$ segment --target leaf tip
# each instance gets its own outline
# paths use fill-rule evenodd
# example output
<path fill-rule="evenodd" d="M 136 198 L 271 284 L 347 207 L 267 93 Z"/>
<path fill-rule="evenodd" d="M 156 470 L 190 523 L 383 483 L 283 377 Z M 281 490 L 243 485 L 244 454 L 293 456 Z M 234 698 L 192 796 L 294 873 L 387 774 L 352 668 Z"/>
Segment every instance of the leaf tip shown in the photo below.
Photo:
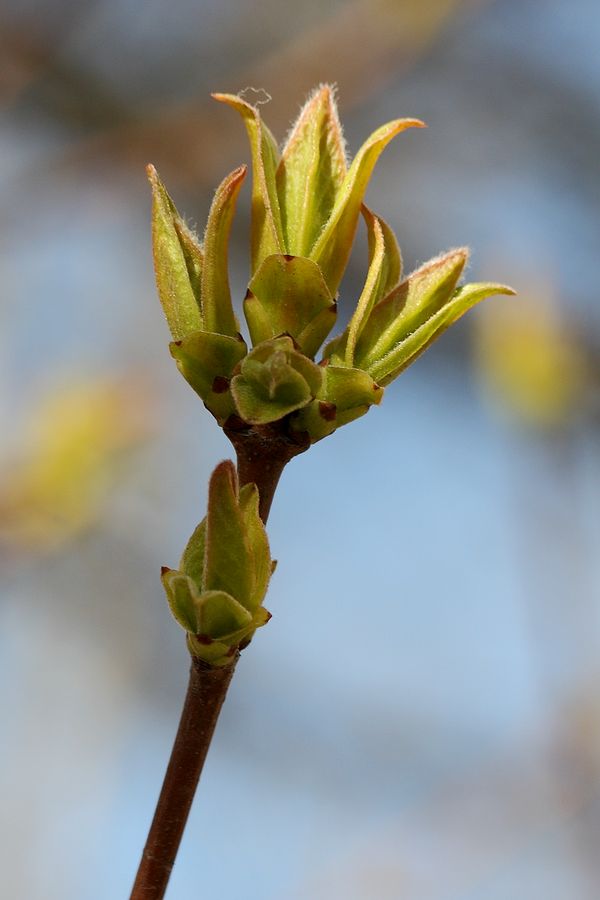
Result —
<path fill-rule="evenodd" d="M 388 124 L 388 127 L 392 133 L 392 136 L 404 130 L 411 128 L 427 128 L 426 123 L 419 119 L 407 117 L 393 120 Z"/>
<path fill-rule="evenodd" d="M 218 505 L 223 502 L 224 497 L 229 496 L 233 502 L 237 502 L 237 498 L 239 494 L 239 487 L 236 467 L 231 460 L 224 460 L 217 465 L 212 473 L 209 482 L 209 497 L 208 512 L 209 518 L 216 505 Z"/>

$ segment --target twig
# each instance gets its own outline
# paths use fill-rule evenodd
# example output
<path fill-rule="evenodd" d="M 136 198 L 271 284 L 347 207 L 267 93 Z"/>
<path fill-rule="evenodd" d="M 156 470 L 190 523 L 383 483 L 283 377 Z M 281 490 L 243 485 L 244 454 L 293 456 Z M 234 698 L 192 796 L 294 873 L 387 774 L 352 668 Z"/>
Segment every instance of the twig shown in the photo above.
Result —
<path fill-rule="evenodd" d="M 164 897 L 197 786 L 225 697 L 239 657 L 239 651 L 229 666 L 215 667 L 193 657 L 188 688 L 175 740 L 159 798 L 131 895 L 129 900 L 160 900 Z M 227 431 L 237 453 L 240 484 L 255 482 L 259 488 L 261 518 L 266 523 L 274 493 L 282 471 L 288 461 L 309 446 L 292 442 L 279 430 L 272 429 L 259 432 L 254 430 Z"/>

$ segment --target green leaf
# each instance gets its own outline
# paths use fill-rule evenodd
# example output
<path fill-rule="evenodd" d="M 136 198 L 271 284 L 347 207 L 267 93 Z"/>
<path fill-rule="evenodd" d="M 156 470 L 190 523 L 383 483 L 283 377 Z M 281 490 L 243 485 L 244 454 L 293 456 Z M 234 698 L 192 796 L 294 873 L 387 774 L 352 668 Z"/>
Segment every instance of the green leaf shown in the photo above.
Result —
<path fill-rule="evenodd" d="M 322 380 L 322 370 L 304 355 L 295 350 L 291 338 L 285 336 L 261 343 L 241 362 L 240 371 L 231 381 L 231 390 L 240 418 L 251 424 L 266 424 L 280 419 L 289 413 L 309 403 L 319 390 Z"/>
<path fill-rule="evenodd" d="M 197 607 L 198 609 L 199 594 L 196 586 L 191 578 L 181 572 L 163 567 L 161 578 L 167 597 L 168 604 L 172 614 L 180 626 L 186 630 L 193 633 L 197 632 L 198 628 Z"/>
<path fill-rule="evenodd" d="M 357 226 L 359 213 L 368 183 L 378 158 L 385 147 L 399 132 L 411 127 L 424 127 L 424 123 L 416 119 L 399 119 L 383 125 L 372 134 L 362 146 L 352 163 L 339 190 L 337 198 L 329 218 L 309 255 L 320 267 L 331 292 L 335 295 L 347 264 Z"/>
<path fill-rule="evenodd" d="M 378 405 L 381 401 L 383 394 L 383 389 L 365 372 L 357 368 L 338 367 L 331 365 L 325 368 L 325 398 L 329 401 L 335 403 L 338 413 L 345 412 L 354 408 L 364 406 Z"/>
<path fill-rule="evenodd" d="M 213 667 L 221 667 L 231 665 L 236 653 L 237 646 L 209 638 L 188 633 L 187 636 L 187 644 L 190 654 Z"/>
<path fill-rule="evenodd" d="M 236 631 L 221 637 L 217 640 L 201 633 L 197 635 L 188 633 L 187 638 L 188 648 L 191 654 L 203 660 L 213 666 L 219 666 L 230 665 L 235 654 L 242 642 L 246 644 L 250 642 L 256 629 L 265 625 L 270 620 L 271 615 L 264 607 L 260 607 L 252 617 L 249 623 Z"/>
<path fill-rule="evenodd" d="M 402 258 L 400 248 L 393 230 L 380 216 L 376 215 L 363 203 L 361 207 L 361 211 L 367 227 L 367 232 L 369 252 L 369 259 L 373 258 L 376 251 L 377 235 L 375 227 L 375 220 L 377 221 L 383 234 L 384 248 L 382 267 L 378 288 L 377 302 L 384 297 L 394 288 L 398 285 L 402 276 Z"/>
<path fill-rule="evenodd" d="M 239 325 L 233 311 L 229 284 L 228 265 L 228 249 L 229 237 L 238 194 L 246 174 L 247 166 L 241 166 L 225 178 L 217 190 L 210 210 L 204 238 L 204 264 L 202 274 L 202 311 L 205 331 L 235 336 L 239 333 Z"/>
<path fill-rule="evenodd" d="M 297 343 L 308 357 L 313 358 L 325 339 L 332 329 L 335 324 L 337 317 L 337 304 L 334 304 L 325 308 L 312 319 L 299 334 L 297 338 Z"/>
<path fill-rule="evenodd" d="M 233 337 L 201 331 L 196 331 L 182 340 L 170 343 L 170 351 L 183 377 L 203 400 L 207 407 L 221 423 L 235 410 L 229 390 L 229 384 L 234 368 L 246 354 L 246 345 L 240 335 Z"/>
<path fill-rule="evenodd" d="M 188 646 L 192 654 L 213 665 L 224 665 L 230 661 L 242 642 L 248 643 L 256 629 L 269 621 L 270 613 L 261 606 L 274 566 L 271 558 L 265 527 L 259 516 L 259 498 L 256 484 L 247 484 L 240 490 L 234 464 L 228 460 L 217 465 L 210 479 L 207 516 L 195 530 L 184 551 L 179 570 L 163 568 L 161 576 L 171 611 L 178 622 L 188 633 Z"/>
<path fill-rule="evenodd" d="M 206 518 L 204 518 L 194 531 L 187 544 L 181 559 L 179 567 L 184 574 L 190 577 L 195 584 L 200 588 L 203 582 L 203 576 L 206 545 Z"/>
<path fill-rule="evenodd" d="M 239 496 L 239 503 L 254 576 L 253 590 L 250 604 L 247 608 L 254 613 L 262 602 L 266 593 L 272 572 L 272 564 L 267 533 L 259 514 L 259 494 L 256 484 L 247 484 L 240 489 Z"/>
<path fill-rule="evenodd" d="M 368 371 L 379 383 L 385 386 L 393 380 L 426 349 L 449 327 L 471 308 L 486 297 L 497 294 L 515 295 L 514 289 L 504 285 L 488 283 L 466 285 L 456 290 L 451 300 L 447 303 L 416 330 L 404 338 L 384 356 L 370 365 Z"/>
<path fill-rule="evenodd" d="M 305 104 L 287 139 L 277 171 L 276 178 L 286 245 L 289 253 L 304 257 L 308 254 L 330 214 L 347 170 L 344 141 L 332 89 L 328 84 L 315 90 Z"/>
<path fill-rule="evenodd" d="M 286 332 L 294 337 L 307 356 L 313 356 L 335 323 L 336 306 L 319 269 L 311 260 L 296 256 L 276 254 L 268 257 L 264 260 L 250 282 L 249 289 L 244 302 L 244 310 L 254 345 Z"/>
<path fill-rule="evenodd" d="M 277 351 L 265 365 L 251 361 L 245 366 L 243 372 L 232 380 L 232 392 L 239 416 L 248 424 L 264 424 L 279 420 L 289 413 L 309 403 L 311 399 L 311 393 L 304 378 L 288 364 L 283 352 Z"/>
<path fill-rule="evenodd" d="M 207 517 L 205 563 L 203 574 L 202 591 L 223 591 L 233 596 L 245 607 L 252 603 L 253 585 L 253 575 L 248 544 L 245 534 L 243 518 L 239 507 L 237 474 L 233 462 L 226 460 L 217 466 L 210 478 Z"/>
<path fill-rule="evenodd" d="M 197 634 L 204 635 L 213 639 L 230 643 L 231 639 L 239 639 L 238 634 L 252 624 L 252 616 L 234 597 L 224 591 L 218 590 L 211 590 L 201 593 L 199 600 Z"/>
<path fill-rule="evenodd" d="M 378 405 L 381 401 L 384 391 L 366 372 L 358 369 L 341 366 L 328 365 L 323 368 L 324 376 L 323 384 L 316 399 L 292 417 L 292 426 L 295 431 L 308 433 L 313 443 L 330 434 L 342 425 L 365 414 L 372 405 Z"/>
<path fill-rule="evenodd" d="M 190 282 L 198 308 L 202 311 L 202 293 L 201 284 L 204 261 L 204 252 L 197 236 L 190 228 L 184 220 L 175 214 L 173 222 L 179 241 L 186 265 Z"/>
<path fill-rule="evenodd" d="M 239 112 L 245 123 L 251 147 L 253 174 L 251 238 L 251 268 L 254 273 L 262 259 L 271 254 L 286 251 L 283 234 L 275 176 L 279 155 L 276 142 L 269 130 L 262 120 L 258 109 L 236 95 L 215 93 L 213 98 L 230 106 Z"/>
<path fill-rule="evenodd" d="M 173 203 L 153 166 L 148 165 L 147 173 L 152 189 L 152 236 L 154 264 L 158 294 L 173 338 L 177 340 L 202 327 L 199 282 L 203 258 L 202 249 L 179 215 Z"/>
<path fill-rule="evenodd" d="M 412 273 L 409 277 L 374 308 L 364 327 L 356 349 L 355 359 L 359 366 L 366 368 L 406 336 L 417 329 L 450 300 L 468 258 L 468 248 L 460 248 L 437 257 Z"/>
<path fill-rule="evenodd" d="M 397 283 L 401 275 L 402 263 L 400 251 L 393 231 L 380 217 L 376 216 L 363 204 L 361 209 L 367 225 L 370 263 L 366 281 L 355 311 L 345 331 L 327 344 L 324 350 L 323 358 L 338 366 L 354 366 L 356 345 L 374 307 Z"/>

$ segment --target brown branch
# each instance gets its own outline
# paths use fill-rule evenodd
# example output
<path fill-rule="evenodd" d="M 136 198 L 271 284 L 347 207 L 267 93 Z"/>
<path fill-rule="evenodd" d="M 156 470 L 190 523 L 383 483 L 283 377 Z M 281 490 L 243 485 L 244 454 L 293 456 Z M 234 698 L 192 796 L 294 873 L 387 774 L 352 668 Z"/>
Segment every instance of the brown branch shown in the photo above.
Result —
<path fill-rule="evenodd" d="M 308 449 L 310 442 L 307 435 L 291 438 L 285 428 L 285 418 L 282 422 L 249 428 L 233 415 L 225 424 L 225 432 L 236 449 L 238 477 L 241 486 L 254 482 L 258 488 L 260 500 L 259 511 L 262 520 L 266 523 L 275 491 L 282 472 L 286 465 L 292 458 Z"/>
<path fill-rule="evenodd" d="M 210 745 L 218 718 L 237 660 L 227 667 L 213 667 L 196 658 L 192 658 L 188 688 L 177 733 L 160 795 L 131 895 L 131 900 L 161 900 L 164 896 L 199 779 Z"/>
<path fill-rule="evenodd" d="M 227 667 L 214 667 L 196 658 L 192 658 L 189 683 L 177 733 L 156 809 L 131 895 L 129 900 L 160 900 L 164 897 L 196 789 L 211 742 L 215 728 L 240 653 Z M 266 522 L 275 490 L 284 467 L 291 458 L 307 448 L 308 443 L 294 443 L 278 428 L 267 426 L 261 430 L 241 428 L 234 421 L 226 431 L 237 451 L 239 484 L 256 483 L 259 489 L 261 518 Z"/>

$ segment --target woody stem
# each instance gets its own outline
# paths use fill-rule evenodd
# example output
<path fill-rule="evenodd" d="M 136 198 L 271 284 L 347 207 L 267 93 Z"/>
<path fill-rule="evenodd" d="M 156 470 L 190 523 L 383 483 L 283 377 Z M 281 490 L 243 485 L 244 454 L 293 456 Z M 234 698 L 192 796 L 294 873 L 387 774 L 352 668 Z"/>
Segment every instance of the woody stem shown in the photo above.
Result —
<path fill-rule="evenodd" d="M 188 687 L 178 728 L 156 809 L 129 900 L 160 900 L 164 897 L 188 816 L 221 709 L 240 653 L 225 667 L 214 667 L 192 656 Z M 281 474 L 287 462 L 301 450 L 285 441 L 271 441 L 265 436 L 257 436 L 250 432 L 250 436 L 238 434 L 233 442 L 238 455 L 238 476 L 241 485 L 251 482 L 256 483 L 259 490 L 261 519 L 266 523 L 274 493 Z"/>

